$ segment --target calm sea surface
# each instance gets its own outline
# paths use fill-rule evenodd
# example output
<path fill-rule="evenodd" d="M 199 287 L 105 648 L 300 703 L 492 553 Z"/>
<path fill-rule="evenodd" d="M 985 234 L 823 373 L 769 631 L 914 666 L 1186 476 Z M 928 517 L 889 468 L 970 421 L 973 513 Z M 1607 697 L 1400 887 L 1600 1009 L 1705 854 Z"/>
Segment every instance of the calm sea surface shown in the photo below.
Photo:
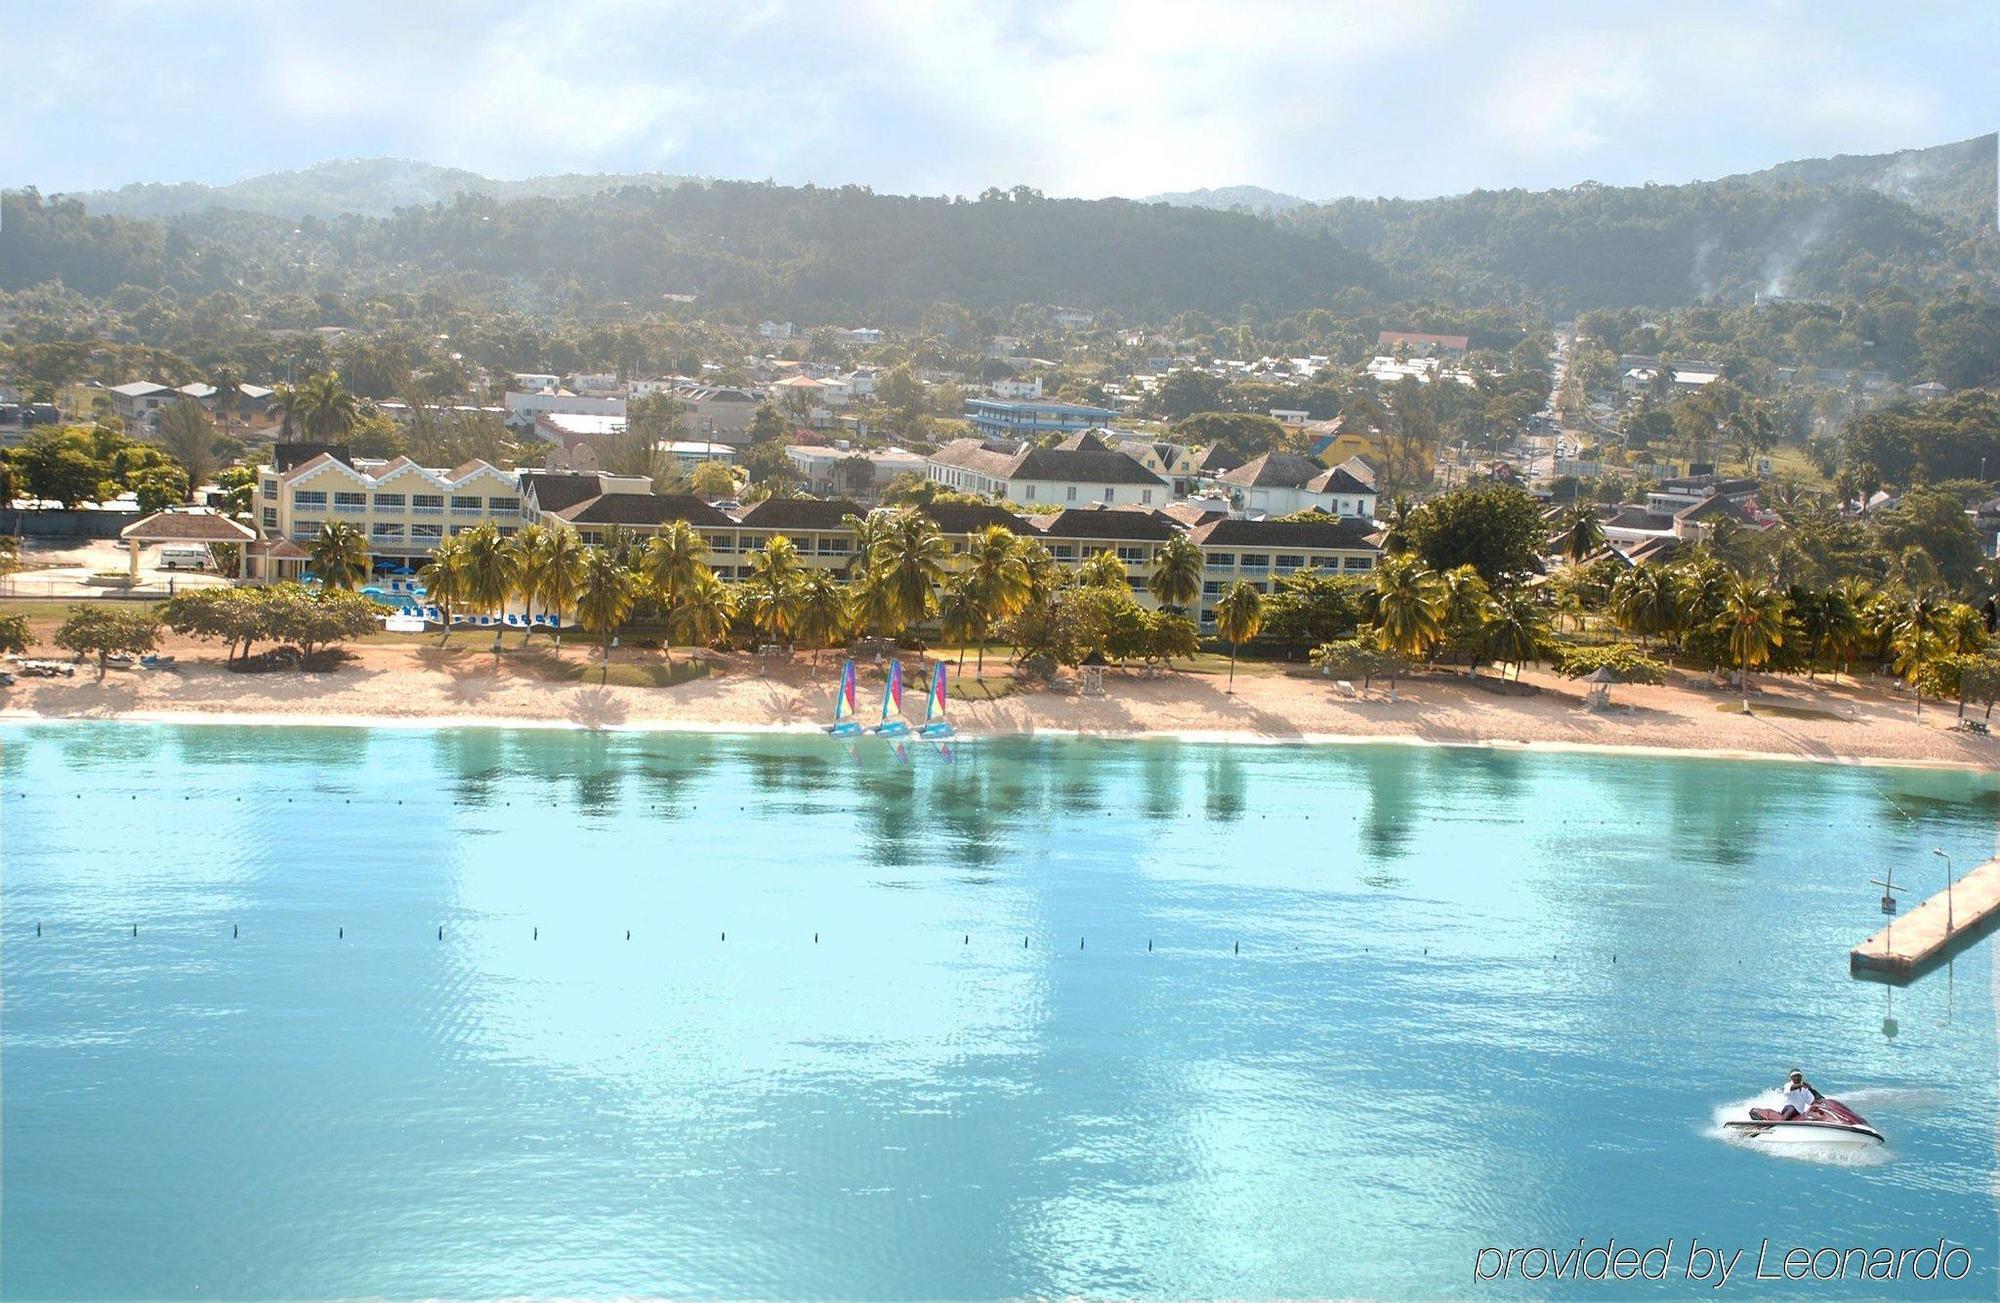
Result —
<path fill-rule="evenodd" d="M 1731 1282 L 1728 1293 L 1809 1298 L 1995 1296 L 1996 1051 L 1991 942 L 1904 990 L 1849 980 L 1845 952 L 1879 923 L 1871 879 L 1890 863 L 1924 895 L 1941 883 L 1940 845 L 1965 868 L 1993 852 L 1999 802 L 1991 775 L 1416 748 L 1007 741 L 936 751 L 798 738 L 69 725 L 0 731 L 0 1293 L 11 1299 L 224 1299 L 542 1295 L 910 1299 L 1039 1296 L 1666 1297 L 1704 1286 L 1472 1281 L 1483 1247 L 1673 1244 L 1755 1248 L 1966 1245 L 1975 1268 L 1961 1283 Z M 1893 1142 L 1874 1166 L 1778 1160 L 1719 1140 L 1714 1119 L 1794 1065 L 1865 1112 Z"/>

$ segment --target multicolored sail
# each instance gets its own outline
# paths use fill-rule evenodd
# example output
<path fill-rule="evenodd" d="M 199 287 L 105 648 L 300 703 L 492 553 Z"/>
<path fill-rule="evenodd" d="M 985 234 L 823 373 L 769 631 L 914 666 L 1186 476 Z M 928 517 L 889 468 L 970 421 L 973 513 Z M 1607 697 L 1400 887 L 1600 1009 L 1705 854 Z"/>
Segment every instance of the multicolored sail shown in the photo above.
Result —
<path fill-rule="evenodd" d="M 891 658 L 886 679 L 880 721 L 872 730 L 886 737 L 909 733 L 909 725 L 901 716 L 903 681 L 900 659 Z"/>
<path fill-rule="evenodd" d="M 947 702 L 947 663 L 941 660 L 934 663 L 923 725 L 919 731 L 924 736 L 930 738 L 950 737 L 955 730 L 945 717 Z"/>
<path fill-rule="evenodd" d="M 833 722 L 824 727 L 824 731 L 836 736 L 858 735 L 862 730 L 861 725 L 853 717 L 857 712 L 856 683 L 856 668 L 853 659 L 847 659 L 844 664 L 839 684 L 836 691 Z"/>

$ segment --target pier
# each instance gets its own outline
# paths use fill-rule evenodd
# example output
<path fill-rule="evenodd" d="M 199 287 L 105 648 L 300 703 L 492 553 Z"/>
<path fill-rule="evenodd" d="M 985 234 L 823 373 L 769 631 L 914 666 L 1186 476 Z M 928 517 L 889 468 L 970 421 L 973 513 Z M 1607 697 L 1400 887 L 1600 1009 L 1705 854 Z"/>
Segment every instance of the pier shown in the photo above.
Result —
<path fill-rule="evenodd" d="M 1989 932 L 2000 915 L 2000 858 L 1987 860 L 1889 924 L 1850 952 L 1850 970 L 1856 974 L 1870 972 L 1909 978 L 1961 941 L 1970 941 Z"/>

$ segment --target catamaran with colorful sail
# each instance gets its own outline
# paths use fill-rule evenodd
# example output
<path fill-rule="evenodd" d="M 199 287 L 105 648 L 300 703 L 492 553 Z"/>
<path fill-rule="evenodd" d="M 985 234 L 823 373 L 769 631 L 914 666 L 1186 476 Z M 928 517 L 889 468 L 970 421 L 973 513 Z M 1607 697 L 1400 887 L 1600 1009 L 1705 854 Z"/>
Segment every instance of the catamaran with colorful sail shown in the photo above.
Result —
<path fill-rule="evenodd" d="M 900 659 L 892 658 L 889 663 L 888 674 L 885 683 L 880 722 L 869 730 L 883 737 L 894 737 L 908 735 L 911 727 L 901 716 L 903 680 Z"/>
<path fill-rule="evenodd" d="M 926 706 L 925 719 L 918 731 L 921 736 L 931 739 L 949 738 L 955 734 L 954 726 L 945 718 L 947 699 L 947 664 L 941 660 L 934 663 Z"/>
<path fill-rule="evenodd" d="M 822 727 L 824 732 L 837 737 L 858 736 L 863 732 L 863 726 L 854 717 L 857 712 L 856 689 L 856 667 L 853 659 L 847 659 L 844 664 L 836 694 L 833 723 Z"/>

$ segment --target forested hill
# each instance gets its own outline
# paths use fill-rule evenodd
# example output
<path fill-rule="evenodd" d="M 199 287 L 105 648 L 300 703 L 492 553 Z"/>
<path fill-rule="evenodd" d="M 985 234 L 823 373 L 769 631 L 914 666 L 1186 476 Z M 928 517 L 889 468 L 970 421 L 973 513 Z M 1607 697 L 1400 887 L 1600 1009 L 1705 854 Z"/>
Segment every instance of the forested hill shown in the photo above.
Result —
<path fill-rule="evenodd" d="M 115 190 L 76 194 L 91 213 L 110 216 L 148 218 L 182 217 L 216 208 L 287 218 L 334 218 L 350 214 L 385 217 L 402 208 L 451 202 L 462 194 L 497 199 L 579 197 L 628 186 L 671 187 L 696 178 L 660 173 L 622 174 L 563 174 L 533 177 L 516 181 L 498 180 L 468 170 L 394 158 L 327 161 L 301 170 L 268 173 L 218 187 L 196 183 L 134 183 Z"/>
<path fill-rule="evenodd" d="M 1802 297 L 1863 294 L 1884 281 L 1935 288 L 1962 282 L 1991 285 L 2000 268 L 1995 232 L 1996 135 L 1904 154 L 1801 162 L 1722 180 L 1675 186 L 1611 187 L 1588 183 L 1556 191 L 1485 191 L 1435 200 L 1342 200 L 1288 210 L 1275 220 L 1294 229 L 1325 233 L 1380 260 L 1398 279 L 1444 298 L 1465 302 L 1531 296 L 1565 312 L 1597 307 L 1672 306 L 1712 298 L 1741 303 L 1759 294 Z"/>
<path fill-rule="evenodd" d="M 104 295 L 125 284 L 185 294 L 227 290 L 257 298 L 302 291 L 363 294 L 438 288 L 534 312 L 587 312 L 612 301 L 652 307 L 666 294 L 697 294 L 703 310 L 782 315 L 810 323 L 862 314 L 904 322 L 938 301 L 984 310 L 1048 302 L 1154 318 L 1188 309 L 1227 315 L 1355 304 L 1357 297 L 1477 306 L 1528 301 L 1561 315 L 1598 307 L 1672 307 L 1700 301 L 1745 302 L 1759 294 L 1857 297 L 1887 283 L 1930 294 L 2000 284 L 2000 241 L 1991 218 L 1996 137 L 1909 155 L 1827 160 L 1694 185 L 1484 192 L 1434 201 L 1346 200 L 1265 215 L 1121 200 L 1051 199 L 1023 186 L 969 200 L 739 182 L 627 185 L 564 197 L 471 195 L 405 206 L 386 217 L 296 218 L 213 207 L 152 220 L 90 214 L 81 202 L 11 195 L 0 230 L 0 290 L 58 281 L 84 294 Z"/>

